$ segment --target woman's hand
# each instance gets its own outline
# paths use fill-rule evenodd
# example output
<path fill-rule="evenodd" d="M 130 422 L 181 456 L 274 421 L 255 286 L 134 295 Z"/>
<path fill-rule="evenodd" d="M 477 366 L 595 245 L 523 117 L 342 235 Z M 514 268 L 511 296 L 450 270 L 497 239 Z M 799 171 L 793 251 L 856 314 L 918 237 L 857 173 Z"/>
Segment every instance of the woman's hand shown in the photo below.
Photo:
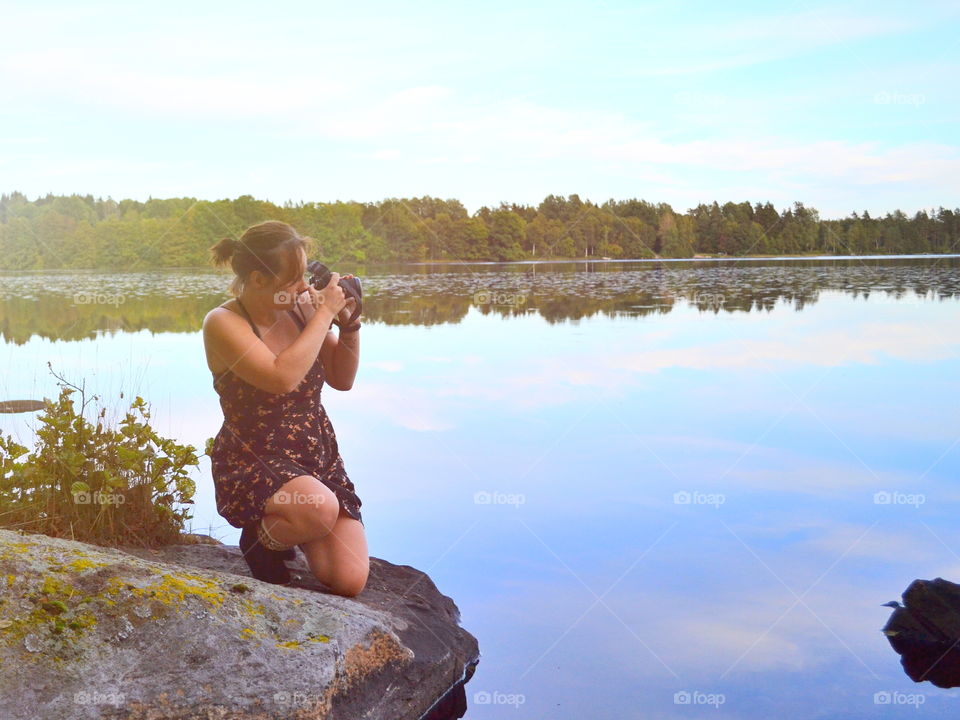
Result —
<path fill-rule="evenodd" d="M 346 298 L 346 304 L 338 313 L 337 318 L 340 324 L 345 325 L 349 322 L 352 315 L 357 304 L 355 298 L 351 297 Z M 353 274 L 349 274 L 342 276 L 345 278 L 352 278 Z M 359 321 L 360 317 L 359 315 L 357 319 Z"/>
<path fill-rule="evenodd" d="M 310 301 L 314 309 L 314 316 L 319 311 L 323 309 L 327 310 L 330 314 L 331 320 L 337 317 L 344 308 L 346 304 L 346 297 L 342 288 L 338 285 L 340 277 L 339 274 L 334 272 L 331 276 L 329 283 L 323 289 L 319 290 L 308 284 L 307 291 L 309 294 Z"/>

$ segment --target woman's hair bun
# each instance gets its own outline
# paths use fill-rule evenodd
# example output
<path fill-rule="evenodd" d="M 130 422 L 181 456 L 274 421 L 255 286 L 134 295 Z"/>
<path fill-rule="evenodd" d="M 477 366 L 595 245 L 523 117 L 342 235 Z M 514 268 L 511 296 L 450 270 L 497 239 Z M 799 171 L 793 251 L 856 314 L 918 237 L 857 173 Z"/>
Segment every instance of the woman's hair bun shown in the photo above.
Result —
<path fill-rule="evenodd" d="M 229 263 L 239 247 L 241 243 L 233 238 L 227 237 L 222 237 L 215 245 L 210 248 L 211 257 L 215 265 L 225 265 Z"/>

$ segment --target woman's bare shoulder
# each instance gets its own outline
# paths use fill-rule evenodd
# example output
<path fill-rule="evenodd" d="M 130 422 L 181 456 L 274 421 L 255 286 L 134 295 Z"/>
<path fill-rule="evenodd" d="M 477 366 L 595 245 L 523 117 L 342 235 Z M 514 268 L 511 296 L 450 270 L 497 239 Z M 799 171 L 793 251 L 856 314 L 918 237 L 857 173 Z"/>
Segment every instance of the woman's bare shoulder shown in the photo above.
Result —
<path fill-rule="evenodd" d="M 229 300 L 224 303 L 209 310 L 206 314 L 203 320 L 202 326 L 204 330 L 208 329 L 211 325 L 216 325 L 225 324 L 232 327 L 243 321 L 243 319 L 238 311 L 233 309 L 236 305 L 235 300 Z"/>
<path fill-rule="evenodd" d="M 221 304 L 210 309 L 207 314 L 209 316 L 213 314 L 222 314 L 220 311 L 226 310 L 228 314 L 239 315 L 239 311 L 237 305 L 236 299 L 230 299 Z"/>

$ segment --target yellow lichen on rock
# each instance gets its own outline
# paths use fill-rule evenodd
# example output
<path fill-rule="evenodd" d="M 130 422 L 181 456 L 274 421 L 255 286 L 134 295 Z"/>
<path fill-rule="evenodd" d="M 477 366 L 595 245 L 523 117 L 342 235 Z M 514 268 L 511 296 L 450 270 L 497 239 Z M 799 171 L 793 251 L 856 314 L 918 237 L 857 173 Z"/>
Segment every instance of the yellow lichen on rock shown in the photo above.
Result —
<path fill-rule="evenodd" d="M 325 643 L 330 642 L 330 637 L 324 634 L 308 633 L 306 639 L 302 640 L 293 640 L 275 643 L 277 647 L 281 647 L 289 649 L 302 649 L 305 642 L 318 642 Z"/>
<path fill-rule="evenodd" d="M 183 603 L 187 597 L 194 597 L 216 609 L 223 604 L 225 596 L 218 582 L 188 573 L 162 573 L 159 580 L 143 587 L 136 586 L 117 577 L 109 578 L 105 592 L 117 596 L 124 588 L 135 596 L 152 598 L 167 605 Z"/>
<path fill-rule="evenodd" d="M 77 572 L 104 566 L 108 563 L 96 562 L 84 557 L 78 557 L 67 565 L 67 567 Z"/>
<path fill-rule="evenodd" d="M 255 604 L 248 600 L 243 600 L 242 604 L 247 613 L 253 615 L 264 615 L 266 609 L 263 604 Z"/>

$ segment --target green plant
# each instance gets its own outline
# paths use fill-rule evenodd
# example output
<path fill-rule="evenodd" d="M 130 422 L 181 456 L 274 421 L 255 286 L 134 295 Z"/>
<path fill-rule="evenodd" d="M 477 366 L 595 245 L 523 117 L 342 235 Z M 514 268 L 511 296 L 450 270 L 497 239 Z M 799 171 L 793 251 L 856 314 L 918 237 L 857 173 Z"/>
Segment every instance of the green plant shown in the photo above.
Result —
<path fill-rule="evenodd" d="M 176 509 L 176 504 L 192 504 L 196 487 L 186 468 L 199 465 L 195 448 L 159 436 L 149 424 L 150 413 L 146 402 L 138 395 L 117 427 L 105 427 L 106 408 L 99 409 L 95 426 L 84 417 L 84 409 L 97 395 L 88 399 L 83 389 L 54 374 L 60 381 L 61 392 L 56 402 L 47 401 L 36 434 L 36 447 L 32 452 L 9 437 L 0 437 L 0 526 L 105 545 L 129 545 L 150 547 L 178 542 L 186 520 L 190 518 L 189 509 Z M 80 394 L 80 411 L 74 408 L 73 393 Z"/>

